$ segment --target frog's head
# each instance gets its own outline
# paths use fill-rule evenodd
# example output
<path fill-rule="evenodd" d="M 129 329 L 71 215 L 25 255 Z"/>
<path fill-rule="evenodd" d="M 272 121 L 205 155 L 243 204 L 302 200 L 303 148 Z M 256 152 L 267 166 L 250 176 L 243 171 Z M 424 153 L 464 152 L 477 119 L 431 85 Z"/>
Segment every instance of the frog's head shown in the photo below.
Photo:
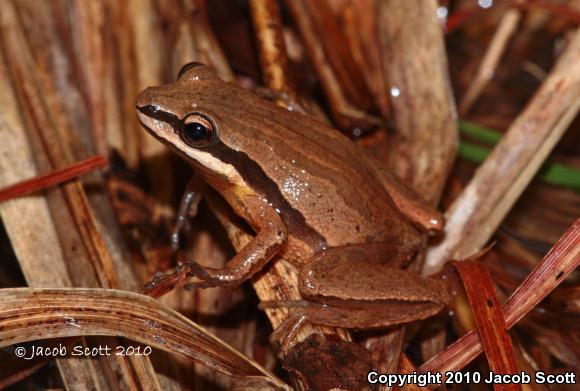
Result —
<path fill-rule="evenodd" d="M 136 100 L 137 116 L 143 126 L 154 136 L 184 157 L 206 175 L 216 176 L 231 183 L 239 183 L 241 179 L 239 174 L 229 158 L 243 148 L 237 147 L 236 142 L 239 137 L 238 130 L 232 131 L 232 127 L 226 119 L 233 116 L 227 109 L 237 106 L 236 101 L 242 99 L 239 95 L 241 89 L 233 84 L 220 80 L 213 69 L 200 63 L 194 62 L 185 65 L 179 73 L 176 81 L 170 84 L 147 88 L 139 94 Z"/>

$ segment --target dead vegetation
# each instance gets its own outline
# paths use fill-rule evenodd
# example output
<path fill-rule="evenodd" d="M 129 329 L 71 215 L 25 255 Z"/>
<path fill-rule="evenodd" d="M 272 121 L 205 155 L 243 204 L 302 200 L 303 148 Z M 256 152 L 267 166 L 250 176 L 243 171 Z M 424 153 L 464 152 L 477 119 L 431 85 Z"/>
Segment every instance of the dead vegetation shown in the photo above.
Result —
<path fill-rule="evenodd" d="M 391 0 L 283 0 L 128 0 L 3 0 L 0 5 L 0 278 L 0 388 L 13 389 L 259 389 L 362 389 L 368 370 L 405 373 L 449 370 L 545 373 L 579 372 L 580 358 L 578 264 L 580 260 L 580 175 L 578 110 L 580 106 L 580 6 L 578 1 L 496 1 L 490 9 L 475 1 Z M 285 309 L 258 310 L 258 301 L 299 299 L 296 269 L 282 258 L 242 288 L 232 291 L 219 288 L 189 291 L 177 287 L 156 300 L 141 293 L 156 273 L 174 271 L 178 260 L 197 259 L 210 266 L 220 266 L 249 241 L 252 235 L 243 224 L 231 224 L 231 210 L 218 199 L 203 200 L 179 254 L 170 249 L 170 237 L 180 197 L 192 172 L 188 166 L 140 128 L 134 112 L 134 98 L 145 87 L 171 82 L 183 64 L 194 60 L 214 66 L 221 78 L 250 88 L 285 107 L 306 112 L 347 135 L 446 214 L 445 235 L 424 239 L 425 247 L 409 267 L 425 274 L 440 274 L 451 286 L 455 300 L 449 312 L 418 324 L 370 333 L 306 326 L 299 332 L 302 343 L 281 361 L 271 349 L 267 335 L 288 316 Z M 153 347 L 152 354 L 85 358 L 57 357 L 17 358 L 14 348 L 34 346 Z M 492 243 L 496 244 L 478 258 L 458 263 Z M 544 390 L 546 385 L 531 383 L 529 389 Z M 468 389 L 487 389 L 485 385 L 471 385 Z"/>

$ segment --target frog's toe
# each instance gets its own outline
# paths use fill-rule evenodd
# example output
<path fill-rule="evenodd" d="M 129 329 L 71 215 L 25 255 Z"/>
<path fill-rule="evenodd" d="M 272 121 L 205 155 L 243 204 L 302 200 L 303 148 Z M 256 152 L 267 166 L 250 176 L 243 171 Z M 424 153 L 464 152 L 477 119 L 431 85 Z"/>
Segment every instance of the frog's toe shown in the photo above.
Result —
<path fill-rule="evenodd" d="M 291 312 L 285 320 L 274 330 L 270 336 L 270 342 L 274 345 L 279 344 L 279 352 L 280 358 L 284 356 L 296 342 L 296 338 L 300 330 L 307 320 L 307 315 L 300 309 Z"/>

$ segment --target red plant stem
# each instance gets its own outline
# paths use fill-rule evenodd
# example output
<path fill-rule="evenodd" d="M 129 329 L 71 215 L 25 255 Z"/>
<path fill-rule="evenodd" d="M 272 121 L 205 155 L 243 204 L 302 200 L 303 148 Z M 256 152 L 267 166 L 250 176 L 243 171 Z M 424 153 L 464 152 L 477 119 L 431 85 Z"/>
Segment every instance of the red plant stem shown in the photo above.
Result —
<path fill-rule="evenodd" d="M 503 312 L 507 327 L 511 328 L 556 287 L 580 264 L 580 219 L 579 217 L 554 246 L 541 262 L 528 276 L 510 297 L 503 307 Z M 456 341 L 443 351 L 419 367 L 418 372 L 439 372 L 459 370 L 470 362 L 481 353 L 483 349 L 480 337 L 477 330 L 471 330 Z"/>
<path fill-rule="evenodd" d="M 27 194 L 55 185 L 68 181 L 78 176 L 99 168 L 106 166 L 108 163 L 105 157 L 101 155 L 97 155 L 73 164 L 62 169 L 57 170 L 11 185 L 0 190 L 0 202 L 21 196 Z"/>
<path fill-rule="evenodd" d="M 445 22 L 444 29 L 444 34 L 449 34 L 460 27 L 478 17 L 481 17 L 487 10 L 478 6 L 456 11 L 449 15 L 449 16 Z"/>
<path fill-rule="evenodd" d="M 453 262 L 461 277 L 477 323 L 477 328 L 491 371 L 497 374 L 516 374 L 518 370 L 513 347 L 502 312 L 501 305 L 497 297 L 492 279 L 489 273 L 481 263 L 469 260 L 460 262 Z M 494 384 L 494 391 L 517 391 L 522 389 L 521 384 Z"/>

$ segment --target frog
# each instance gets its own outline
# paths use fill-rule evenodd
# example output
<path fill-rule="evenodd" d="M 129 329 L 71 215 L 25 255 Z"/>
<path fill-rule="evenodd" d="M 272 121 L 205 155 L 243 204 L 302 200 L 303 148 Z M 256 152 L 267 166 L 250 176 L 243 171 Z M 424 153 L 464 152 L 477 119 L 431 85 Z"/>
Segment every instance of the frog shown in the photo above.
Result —
<path fill-rule="evenodd" d="M 299 289 L 302 300 L 261 303 L 262 308 L 281 306 L 291 308 L 290 315 L 272 334 L 286 349 L 304 323 L 355 329 L 381 328 L 427 318 L 441 311 L 449 303 L 449 294 L 443 281 L 415 274 L 405 268 L 422 248 L 426 234 L 440 232 L 444 225 L 444 217 L 422 197 L 370 157 L 350 139 L 335 129 L 303 113 L 281 107 L 234 83 L 221 80 L 211 66 L 195 62 L 184 65 L 175 82 L 147 88 L 138 95 L 136 102 L 137 117 L 147 131 L 187 161 L 204 183 L 221 196 L 238 216 L 248 224 L 255 234 L 250 242 L 233 256 L 222 268 L 211 268 L 196 262 L 188 262 L 189 274 L 199 280 L 190 284 L 195 288 L 236 287 L 250 279 L 273 261 L 283 258 L 299 269 Z"/>

